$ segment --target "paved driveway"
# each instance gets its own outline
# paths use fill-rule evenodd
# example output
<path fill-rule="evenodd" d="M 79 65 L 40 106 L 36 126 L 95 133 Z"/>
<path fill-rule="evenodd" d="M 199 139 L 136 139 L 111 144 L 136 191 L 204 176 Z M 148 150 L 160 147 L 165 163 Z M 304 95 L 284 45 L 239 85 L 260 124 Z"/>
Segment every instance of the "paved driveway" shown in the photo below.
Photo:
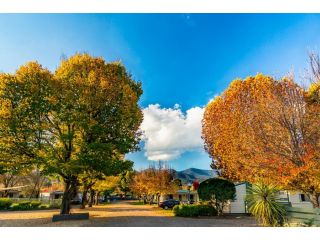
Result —
<path fill-rule="evenodd" d="M 77 209 L 73 209 L 73 212 L 90 212 L 90 220 L 72 221 L 58 222 L 52 223 L 51 221 L 52 215 L 59 212 L 55 210 L 23 211 L 17 212 L 0 212 L 0 226 L 70 226 L 86 226 L 109 227 L 212 227 L 217 226 L 221 227 L 252 226 L 256 226 L 256 222 L 252 217 L 244 216 L 203 217 L 201 218 L 188 218 L 174 217 L 170 210 L 165 211 L 149 205 L 134 205 L 129 201 L 121 201 L 111 204 L 97 206 L 83 210 Z"/>

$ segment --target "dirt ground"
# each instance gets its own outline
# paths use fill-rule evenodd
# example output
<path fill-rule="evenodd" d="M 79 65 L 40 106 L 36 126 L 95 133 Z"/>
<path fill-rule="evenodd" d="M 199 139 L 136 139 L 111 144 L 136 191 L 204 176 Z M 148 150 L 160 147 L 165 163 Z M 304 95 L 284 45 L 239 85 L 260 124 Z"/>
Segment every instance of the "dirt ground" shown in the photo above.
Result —
<path fill-rule="evenodd" d="M 84 226 L 95 227 L 239 227 L 243 226 L 246 227 L 257 226 L 256 222 L 253 217 L 245 216 L 232 216 L 212 217 L 190 218 L 174 217 L 171 210 L 160 210 L 154 206 L 144 205 L 133 205 L 128 201 L 120 201 L 110 204 L 96 206 L 82 210 L 74 208 L 71 212 L 89 212 L 90 216 L 89 220 L 66 221 L 53 223 L 51 220 L 53 214 L 59 214 L 58 210 L 17 211 L 0 212 L 0 226 L 11 227 L 25 227 L 29 226 L 38 227 L 56 227 L 60 226 L 65 227 L 80 227 Z"/>

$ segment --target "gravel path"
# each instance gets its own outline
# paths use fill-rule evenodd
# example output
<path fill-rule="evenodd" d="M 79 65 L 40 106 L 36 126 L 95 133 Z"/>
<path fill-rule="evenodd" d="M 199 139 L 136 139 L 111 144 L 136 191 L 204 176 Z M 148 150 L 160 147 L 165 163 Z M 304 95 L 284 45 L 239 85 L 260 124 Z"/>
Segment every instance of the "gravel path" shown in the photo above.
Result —
<path fill-rule="evenodd" d="M 53 223 L 51 220 L 53 214 L 57 214 L 59 210 L 49 210 L 4 212 L 0 212 L 0 226 L 13 226 L 17 227 L 22 226 L 42 226 L 47 227 L 52 226 L 56 227 L 58 226 L 75 227 L 86 226 L 95 227 L 93 226 L 102 227 L 106 226 L 115 227 L 212 227 L 216 226 L 223 227 L 257 226 L 255 221 L 252 217 L 244 216 L 203 217 L 201 218 L 189 218 L 173 217 L 172 212 L 169 210 L 165 211 L 149 205 L 133 205 L 128 201 L 118 201 L 118 202 L 106 205 L 96 206 L 82 210 L 78 209 L 73 209 L 72 212 L 89 212 L 90 216 L 89 220 L 70 221 L 58 222 Z"/>

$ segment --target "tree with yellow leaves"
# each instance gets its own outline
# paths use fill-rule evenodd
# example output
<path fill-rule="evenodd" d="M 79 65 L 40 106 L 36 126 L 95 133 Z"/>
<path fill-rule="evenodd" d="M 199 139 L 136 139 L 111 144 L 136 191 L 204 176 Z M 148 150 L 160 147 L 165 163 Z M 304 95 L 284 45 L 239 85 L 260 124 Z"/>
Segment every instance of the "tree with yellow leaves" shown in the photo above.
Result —
<path fill-rule="evenodd" d="M 101 58 L 92 57 L 87 54 L 77 54 L 63 61 L 53 74 L 36 62 L 31 62 L 19 68 L 15 74 L 0 74 L 0 149 L 8 156 L 16 156 L 12 157 L 0 158 L 2 164 L 12 164 L 26 167 L 35 164 L 40 165 L 48 174 L 53 173 L 60 175 L 64 181 L 65 187 L 62 203 L 61 214 L 68 214 L 70 210 L 70 202 L 79 183 L 79 176 L 83 174 L 89 169 L 97 173 L 107 171 L 110 166 L 119 165 L 123 160 L 114 156 L 136 150 L 140 134 L 138 130 L 142 119 L 142 112 L 138 104 L 139 99 L 142 93 L 141 84 L 134 81 L 126 71 L 125 67 L 118 62 L 107 63 Z"/>
<path fill-rule="evenodd" d="M 161 195 L 176 193 L 175 192 L 179 189 L 174 179 L 174 175 L 172 170 L 159 162 L 158 166 L 153 165 L 148 168 L 141 171 L 136 174 L 133 179 L 131 187 L 133 192 L 143 198 L 145 202 L 148 201 L 151 203 L 155 198 L 158 203 Z"/>

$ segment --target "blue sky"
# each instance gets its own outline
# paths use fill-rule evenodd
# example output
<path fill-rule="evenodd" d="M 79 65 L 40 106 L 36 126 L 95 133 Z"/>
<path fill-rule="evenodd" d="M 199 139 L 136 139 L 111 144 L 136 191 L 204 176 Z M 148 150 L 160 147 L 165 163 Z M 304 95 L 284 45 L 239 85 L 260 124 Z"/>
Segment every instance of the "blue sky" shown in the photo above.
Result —
<path fill-rule="evenodd" d="M 194 138 L 199 138 L 194 118 L 214 95 L 221 93 L 234 78 L 254 75 L 259 72 L 279 77 L 290 71 L 294 71 L 297 80 L 301 81 L 307 64 L 307 55 L 309 50 L 320 50 L 320 15 L 308 14 L 79 14 L 22 14 L 0 14 L 0 71 L 12 72 L 20 65 L 31 60 L 36 60 L 53 71 L 56 67 L 62 55 L 70 56 L 76 52 L 87 52 L 96 56 L 102 56 L 108 61 L 121 60 L 135 79 L 142 82 L 144 93 L 140 103 L 152 120 L 146 128 L 150 134 L 141 144 L 141 152 L 129 155 L 128 158 L 134 160 L 136 169 L 147 167 L 152 160 L 147 160 L 157 154 L 167 160 L 172 167 L 179 170 L 191 167 L 209 169 L 210 159 L 202 149 L 200 141 L 192 141 L 190 134 L 194 132 Z M 170 136 L 172 129 L 182 133 L 165 142 L 150 141 L 164 132 Z M 175 125 L 166 125 L 169 119 L 177 120 Z M 195 110 L 188 115 L 187 110 Z M 188 132 L 188 126 L 192 126 L 192 130 Z M 155 130 L 159 123 L 162 127 Z M 179 124 L 184 126 L 178 129 Z"/>

